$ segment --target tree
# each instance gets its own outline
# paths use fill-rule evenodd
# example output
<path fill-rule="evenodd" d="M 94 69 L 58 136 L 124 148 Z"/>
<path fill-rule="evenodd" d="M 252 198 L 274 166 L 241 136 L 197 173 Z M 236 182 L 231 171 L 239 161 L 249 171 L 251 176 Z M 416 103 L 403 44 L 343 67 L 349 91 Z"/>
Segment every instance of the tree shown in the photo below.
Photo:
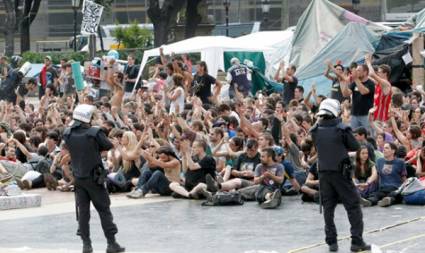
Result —
<path fill-rule="evenodd" d="M 32 23 L 36 17 L 41 3 L 41 0 L 24 0 L 24 4 L 22 9 L 18 8 L 18 15 L 20 21 L 19 26 L 21 41 L 21 53 L 25 52 L 30 50 L 30 27 Z"/>
<path fill-rule="evenodd" d="M 190 38 L 195 36 L 197 27 L 202 20 L 202 17 L 199 12 L 198 9 L 199 4 L 205 0 L 193 0 L 187 2 L 186 9 L 185 30 L 185 38 Z"/>
<path fill-rule="evenodd" d="M 120 27 L 114 30 L 114 36 L 119 44 L 119 45 L 123 44 L 126 48 L 144 48 L 149 45 L 152 39 L 152 32 L 147 29 L 140 28 L 136 20 L 129 27 L 125 28 Z"/>
<path fill-rule="evenodd" d="M 13 55 L 14 51 L 15 34 L 19 31 L 21 36 L 21 52 L 30 51 L 30 27 L 36 16 L 38 12 L 41 2 L 41 0 L 4 0 L 3 3 L 5 8 L 6 16 L 4 27 L 1 30 L 5 37 L 6 51 L 6 55 L 10 56 Z"/>
<path fill-rule="evenodd" d="M 178 12 L 185 6 L 187 0 L 164 0 L 161 7 L 158 0 L 149 0 L 149 7 L 147 12 L 150 19 L 154 27 L 154 46 L 158 47 L 168 42 L 168 35 L 171 31 L 172 26 L 175 25 L 177 17 Z"/>
<path fill-rule="evenodd" d="M 5 40 L 5 52 L 7 56 L 12 56 L 14 52 L 14 39 L 16 28 L 15 30 L 16 24 L 16 13 L 15 2 L 12 0 L 4 0 L 3 3 L 5 10 L 6 14 L 4 26 L 0 31 L 4 34 Z"/>

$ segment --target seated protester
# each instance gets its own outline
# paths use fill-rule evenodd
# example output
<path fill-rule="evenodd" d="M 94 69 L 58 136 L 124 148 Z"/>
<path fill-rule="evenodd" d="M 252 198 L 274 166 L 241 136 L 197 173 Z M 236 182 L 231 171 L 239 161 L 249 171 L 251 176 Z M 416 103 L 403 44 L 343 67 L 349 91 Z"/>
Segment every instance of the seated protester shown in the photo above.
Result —
<path fill-rule="evenodd" d="M 136 183 L 136 179 L 139 178 L 140 174 L 139 166 L 141 165 L 140 158 L 137 154 L 138 149 L 139 145 L 138 144 L 136 135 L 131 131 L 125 131 L 122 136 L 119 143 L 117 139 L 113 140 L 114 146 L 116 150 L 120 154 L 121 158 L 121 165 L 117 171 L 109 174 L 107 180 L 106 179 L 108 190 L 111 192 L 129 192 Z"/>
<path fill-rule="evenodd" d="M 131 193 L 127 194 L 127 197 L 136 199 L 144 197 L 148 192 L 157 193 L 163 196 L 171 195 L 172 192 L 169 186 L 171 182 L 180 182 L 180 178 L 179 176 L 181 168 L 181 164 L 171 147 L 163 146 L 158 149 L 157 152 L 158 158 L 156 158 L 146 151 L 142 151 L 142 155 L 149 165 L 149 169 L 143 171 L 139 178 L 138 183 L 135 189 Z"/>
<path fill-rule="evenodd" d="M 319 178 L 317 168 L 317 162 L 310 167 L 305 184 L 301 187 L 302 197 L 302 201 L 307 202 L 314 202 L 319 203 L 320 199 L 319 192 Z"/>
<path fill-rule="evenodd" d="M 247 147 L 246 151 L 239 156 L 236 161 L 231 171 L 231 179 L 222 183 L 215 182 L 213 178 L 207 175 L 206 178 L 207 187 L 208 191 L 212 192 L 223 191 L 231 191 L 231 190 L 243 188 L 254 185 L 253 179 L 254 179 L 255 168 L 261 163 L 260 157 L 260 153 L 258 151 L 258 142 L 254 139 L 250 139 L 247 143 Z"/>
<path fill-rule="evenodd" d="M 404 161 L 403 161 L 394 157 L 397 150 L 397 146 L 393 143 L 386 143 L 384 147 L 384 158 L 378 159 L 376 166 L 378 174 L 379 180 L 379 187 L 377 191 L 373 193 L 367 198 L 362 200 L 363 206 L 371 206 L 377 204 L 382 207 L 386 207 L 401 202 L 401 196 L 395 192 L 402 184 L 406 179 L 406 167 Z"/>
<path fill-rule="evenodd" d="M 1 152 L 4 148 L 5 150 L 5 156 L 0 156 L 0 165 L 1 165 L 3 169 L 2 170 L 4 169 L 9 173 L 13 175 L 14 179 L 21 179 L 28 170 L 28 168 L 24 167 L 21 162 L 17 160 L 16 153 L 16 149 L 13 143 L 9 142 L 8 145 L 7 145 L 3 143 L 0 145 L 0 150 Z"/>
<path fill-rule="evenodd" d="M 201 140 L 194 141 L 190 153 L 189 146 L 189 140 L 184 140 L 181 144 L 183 169 L 185 173 L 185 182 L 183 186 L 176 182 L 172 182 L 169 186 L 171 190 L 177 194 L 177 196 L 182 196 L 186 198 L 191 198 L 198 199 L 202 197 L 210 197 L 206 192 L 207 187 L 205 183 L 205 179 L 206 175 L 210 175 L 211 177 L 215 178 L 216 174 L 216 164 L 214 159 L 206 154 L 207 147 L 207 143 L 205 141 Z"/>
<path fill-rule="evenodd" d="M 421 179 L 425 177 L 425 140 L 422 145 L 422 147 L 420 151 L 418 152 L 417 153 L 416 172 L 416 176 Z"/>
<path fill-rule="evenodd" d="M 276 157 L 276 162 L 282 164 L 284 168 L 284 181 L 283 179 L 281 190 L 283 195 L 297 195 L 300 190 L 300 186 L 294 175 L 294 168 L 290 163 L 289 161 L 285 161 L 284 158 L 284 151 L 282 147 L 276 146 L 272 149 L 275 151 Z"/>
<path fill-rule="evenodd" d="M 221 172 L 225 167 L 226 158 L 225 157 L 220 154 L 222 154 L 227 151 L 228 145 L 227 145 L 223 130 L 219 127 L 214 127 L 216 128 L 213 128 L 209 135 L 209 146 L 211 147 L 212 155 L 214 158 L 216 162 L 216 171 Z"/>
<path fill-rule="evenodd" d="M 42 188 L 47 186 L 48 183 L 51 189 L 56 188 L 57 184 L 57 180 L 50 173 L 50 169 L 52 164 L 52 160 L 48 156 L 48 148 L 44 145 L 40 145 L 37 150 L 37 154 L 31 153 L 32 158 L 28 160 L 30 161 L 23 166 L 28 166 L 30 170 L 19 180 L 16 180 L 18 185 L 21 189 L 25 189 L 27 190 L 35 188 Z M 38 162 L 34 161 L 38 160 Z"/>
<path fill-rule="evenodd" d="M 243 139 L 242 139 L 238 137 L 233 137 L 228 141 L 228 145 L 226 145 L 226 150 L 221 152 L 219 151 L 215 152 L 213 155 L 217 157 L 225 157 L 226 159 L 225 166 L 224 170 L 221 171 L 219 176 L 223 177 L 223 181 L 228 181 L 231 176 L 231 172 L 234 164 L 237 162 L 239 156 L 243 154 L 244 153 L 243 148 Z"/>
<path fill-rule="evenodd" d="M 361 197 L 365 198 L 369 197 L 371 193 L 375 192 L 377 190 L 378 182 L 377 183 L 378 176 L 375 165 L 369 158 L 368 149 L 365 145 L 362 145 L 356 154 L 354 165 L 354 170 L 353 181 Z"/>
<path fill-rule="evenodd" d="M 366 128 L 364 127 L 359 127 L 353 131 L 356 139 L 360 145 L 364 145 L 368 148 L 369 156 L 371 161 L 374 162 L 376 161 L 374 149 L 373 145 L 371 144 L 367 141 L 368 137 L 368 133 Z"/>
<path fill-rule="evenodd" d="M 275 162 L 275 151 L 271 148 L 266 148 L 261 151 L 261 163 L 257 165 L 254 174 L 254 185 L 249 187 L 242 188 L 239 191 L 245 200 L 257 200 L 260 204 L 261 207 L 266 209 L 277 208 L 281 203 L 281 193 L 280 188 L 282 183 L 284 179 L 284 170 L 283 165 Z"/>

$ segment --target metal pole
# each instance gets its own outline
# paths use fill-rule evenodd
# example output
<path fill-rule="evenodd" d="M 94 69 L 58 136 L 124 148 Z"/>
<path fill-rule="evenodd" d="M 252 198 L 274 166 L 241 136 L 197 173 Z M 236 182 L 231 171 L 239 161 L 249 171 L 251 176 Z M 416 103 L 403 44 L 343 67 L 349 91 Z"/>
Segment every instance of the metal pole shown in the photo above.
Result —
<path fill-rule="evenodd" d="M 77 8 L 75 7 L 73 7 L 74 13 L 74 45 L 73 43 L 74 52 L 78 51 L 77 50 Z"/>
<path fill-rule="evenodd" d="M 226 20 L 226 35 L 228 38 L 229 34 L 229 7 L 230 3 L 226 1 L 225 4 Z"/>

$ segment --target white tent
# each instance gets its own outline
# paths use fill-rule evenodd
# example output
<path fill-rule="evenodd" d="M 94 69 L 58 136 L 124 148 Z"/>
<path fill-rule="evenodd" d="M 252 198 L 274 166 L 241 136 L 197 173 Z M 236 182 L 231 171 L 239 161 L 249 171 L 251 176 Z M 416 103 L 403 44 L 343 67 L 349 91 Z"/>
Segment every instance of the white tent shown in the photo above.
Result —
<path fill-rule="evenodd" d="M 263 52 L 270 49 L 270 48 L 259 45 L 249 42 L 239 42 L 232 38 L 221 36 L 199 36 L 167 45 L 162 46 L 165 55 L 173 53 L 177 54 L 194 53 L 201 53 L 201 60 L 207 63 L 209 74 L 216 77 L 219 69 L 224 70 L 224 60 L 223 53 L 228 51 L 247 52 Z M 150 57 L 158 56 L 160 55 L 159 48 L 155 48 L 150 50 L 145 51 L 143 57 L 140 68 L 140 71 L 137 78 L 138 81 L 147 62 Z"/>
<path fill-rule="evenodd" d="M 265 73 L 268 78 L 274 75 L 281 61 L 289 62 L 289 58 L 291 50 L 291 43 L 294 32 L 292 27 L 284 31 L 266 31 L 254 33 L 239 37 L 235 39 L 238 43 L 244 44 L 245 43 L 249 43 L 266 47 L 269 47 L 270 49 L 263 52 L 265 57 L 266 65 L 266 71 Z"/>

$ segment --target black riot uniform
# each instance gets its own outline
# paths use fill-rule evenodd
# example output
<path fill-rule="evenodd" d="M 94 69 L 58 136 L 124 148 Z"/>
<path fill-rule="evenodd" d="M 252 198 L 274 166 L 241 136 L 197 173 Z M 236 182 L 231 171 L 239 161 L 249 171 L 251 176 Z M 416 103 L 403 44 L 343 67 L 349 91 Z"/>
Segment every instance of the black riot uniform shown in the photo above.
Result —
<path fill-rule="evenodd" d="M 110 208 L 110 199 L 104 183 L 104 171 L 101 158 L 101 152 L 111 149 L 113 145 L 101 129 L 79 121 L 75 121 L 73 125 L 65 130 L 64 135 L 64 140 L 67 148 L 71 156 L 71 162 L 75 179 L 75 184 L 76 202 L 78 207 L 79 227 L 81 237 L 84 245 L 83 252 L 92 252 L 91 246 L 89 222 L 90 218 L 90 202 L 92 202 L 100 217 L 103 230 L 108 243 L 107 252 L 123 252 L 125 248 L 121 248 L 115 241 L 115 234 L 118 232 L 117 227 L 113 222 L 113 217 Z"/>
<path fill-rule="evenodd" d="M 363 231 L 363 226 L 362 211 L 360 205 L 360 198 L 352 180 L 352 166 L 349 157 L 348 152 L 357 150 L 359 146 L 349 127 L 343 124 L 340 118 L 330 115 L 320 118 L 318 122 L 310 131 L 318 153 L 318 160 L 319 182 L 321 199 L 324 209 L 324 213 L 326 242 L 329 246 L 330 251 L 338 251 L 337 237 L 337 233 L 334 221 L 334 211 L 339 200 L 342 202 L 347 212 L 349 221 L 351 225 L 351 233 L 352 243 L 351 250 L 356 252 L 364 250 L 370 249 L 370 246 L 365 244 L 362 237 Z"/>

